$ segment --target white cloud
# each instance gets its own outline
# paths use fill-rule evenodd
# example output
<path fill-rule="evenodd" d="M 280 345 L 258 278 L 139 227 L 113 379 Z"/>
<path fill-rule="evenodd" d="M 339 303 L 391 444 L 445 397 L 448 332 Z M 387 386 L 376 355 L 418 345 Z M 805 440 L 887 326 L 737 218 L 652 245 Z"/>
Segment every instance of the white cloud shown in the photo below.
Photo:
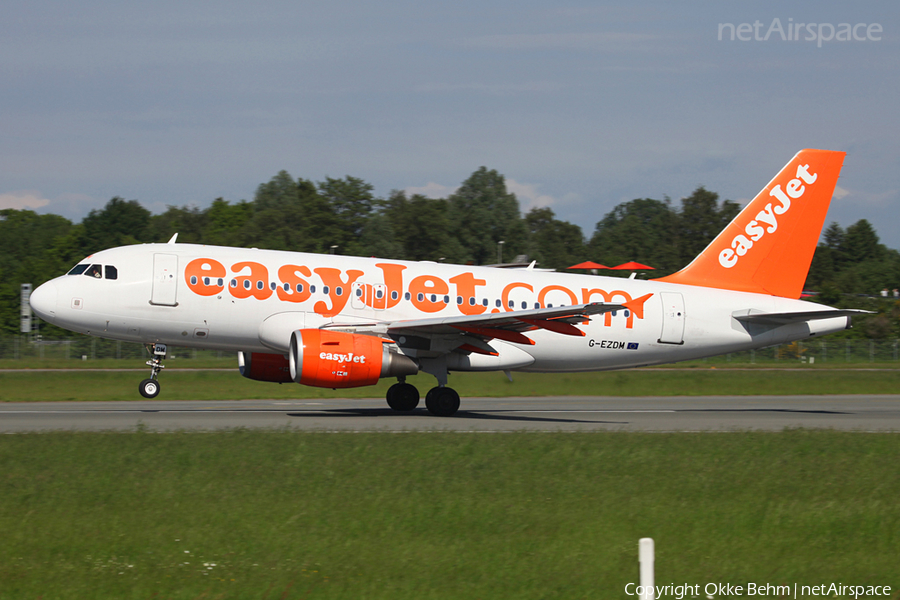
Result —
<path fill-rule="evenodd" d="M 63 193 L 51 200 L 49 205 L 45 209 L 39 212 L 57 214 L 65 217 L 77 223 L 92 209 L 102 209 L 106 202 L 84 194 L 74 193 Z"/>
<path fill-rule="evenodd" d="M 418 194 L 433 199 L 439 199 L 446 198 L 454 193 L 458 188 L 458 186 L 447 186 L 433 182 L 429 182 L 425 186 L 417 187 L 408 187 L 403 190 L 409 196 Z"/>
<path fill-rule="evenodd" d="M 839 186 L 836 186 L 833 195 L 833 199 L 840 200 L 850 194 L 850 191 Z"/>
<path fill-rule="evenodd" d="M 875 206 L 886 205 L 895 205 L 898 194 L 896 189 L 891 189 L 879 192 L 869 192 L 856 189 L 849 189 L 836 186 L 833 196 L 833 200 L 841 201 L 846 198 L 854 204 Z"/>
<path fill-rule="evenodd" d="M 85 194 L 71 193 L 64 193 L 52 198 L 45 198 L 42 193 L 33 189 L 0 193 L 0 209 L 33 210 L 42 214 L 56 214 L 67 218 L 75 222 L 80 221 L 91 209 L 102 208 L 103 203 Z"/>
<path fill-rule="evenodd" d="M 531 184 L 520 183 L 510 178 L 505 178 L 507 190 L 516 195 L 522 212 L 526 213 L 535 208 L 551 207 L 559 201 L 552 196 L 540 193 L 537 185 Z"/>
<path fill-rule="evenodd" d="M 49 204 L 50 200 L 43 198 L 39 192 L 30 190 L 24 191 L 16 191 L 4 193 L 0 193 L 0 209 L 11 209 L 22 210 L 27 209 L 34 210 L 45 206 Z"/>

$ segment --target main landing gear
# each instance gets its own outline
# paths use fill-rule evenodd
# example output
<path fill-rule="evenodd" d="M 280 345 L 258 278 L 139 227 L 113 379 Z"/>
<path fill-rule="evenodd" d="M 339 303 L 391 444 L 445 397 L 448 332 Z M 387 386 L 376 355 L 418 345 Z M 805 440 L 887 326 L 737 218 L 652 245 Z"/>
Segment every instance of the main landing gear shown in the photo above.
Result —
<path fill-rule="evenodd" d="M 158 379 L 158 375 L 164 367 L 161 362 L 166 358 L 167 348 L 165 344 L 147 344 L 147 348 L 152 358 L 145 363 L 151 367 L 151 377 L 143 380 L 139 385 L 139 391 L 142 396 L 149 399 L 155 398 L 159 393 L 161 388 Z"/>
<path fill-rule="evenodd" d="M 400 412 L 409 412 L 413 410 L 418 406 L 420 399 L 419 391 L 416 387 L 405 382 L 405 378 L 400 377 L 398 382 L 388 389 L 386 397 L 389 406 L 394 410 Z"/>
<path fill-rule="evenodd" d="M 427 394 L 425 403 L 427 410 L 432 414 L 436 416 L 453 416 L 457 411 L 460 404 L 460 398 L 457 392 L 451 388 L 444 386 L 433 387 Z"/>
<path fill-rule="evenodd" d="M 425 407 L 431 415 L 449 417 L 456 413 L 460 404 L 460 398 L 457 392 L 451 388 L 444 386 L 437 386 L 428 391 L 425 398 Z M 418 405 L 421 398 L 416 387 L 405 382 L 405 378 L 399 378 L 399 382 L 388 389 L 386 397 L 389 406 L 394 410 L 400 412 L 412 412 Z"/>

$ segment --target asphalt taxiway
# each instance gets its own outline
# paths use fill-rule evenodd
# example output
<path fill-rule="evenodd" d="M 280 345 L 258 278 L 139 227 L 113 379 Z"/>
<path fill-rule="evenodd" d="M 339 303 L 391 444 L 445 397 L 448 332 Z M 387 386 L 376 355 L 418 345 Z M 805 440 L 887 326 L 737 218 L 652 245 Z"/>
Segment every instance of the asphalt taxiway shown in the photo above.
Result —
<path fill-rule="evenodd" d="M 464 398 L 459 412 L 451 418 L 431 417 L 422 405 L 410 414 L 400 414 L 389 409 L 383 399 L 192 401 L 65 402 L 0 403 L 0 433 L 64 430 L 103 431 L 134 431 L 140 428 L 152 431 L 194 430 L 203 431 L 237 428 L 284 428 L 315 431 L 447 431 L 476 432 L 621 430 L 632 431 L 714 431 L 781 430 L 787 428 L 819 428 L 855 431 L 900 431 L 900 395 L 835 395 L 827 396 L 562 397 Z"/>

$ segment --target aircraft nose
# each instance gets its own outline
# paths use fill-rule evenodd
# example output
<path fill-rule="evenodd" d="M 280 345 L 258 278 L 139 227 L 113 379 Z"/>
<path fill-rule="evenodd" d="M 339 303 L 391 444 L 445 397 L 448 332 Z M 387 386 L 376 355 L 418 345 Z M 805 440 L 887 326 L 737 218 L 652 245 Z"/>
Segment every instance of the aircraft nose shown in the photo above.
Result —
<path fill-rule="evenodd" d="M 56 316 L 58 290 L 56 284 L 52 281 L 48 281 L 32 291 L 30 298 L 30 304 L 31 308 L 36 315 L 45 321 L 52 323 Z"/>

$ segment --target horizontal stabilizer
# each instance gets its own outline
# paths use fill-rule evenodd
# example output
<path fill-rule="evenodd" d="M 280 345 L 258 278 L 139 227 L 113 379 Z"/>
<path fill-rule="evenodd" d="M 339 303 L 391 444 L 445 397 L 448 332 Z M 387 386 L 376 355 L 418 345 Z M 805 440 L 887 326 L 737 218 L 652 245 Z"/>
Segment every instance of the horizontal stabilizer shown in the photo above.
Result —
<path fill-rule="evenodd" d="M 737 320 L 746 323 L 774 325 L 782 325 L 791 323 L 834 318 L 841 317 L 851 317 L 855 315 L 868 314 L 875 314 L 870 311 L 850 309 L 833 309 L 829 310 L 797 312 L 775 313 L 764 313 L 760 312 L 754 313 L 750 311 L 739 311 L 731 315 Z"/>

